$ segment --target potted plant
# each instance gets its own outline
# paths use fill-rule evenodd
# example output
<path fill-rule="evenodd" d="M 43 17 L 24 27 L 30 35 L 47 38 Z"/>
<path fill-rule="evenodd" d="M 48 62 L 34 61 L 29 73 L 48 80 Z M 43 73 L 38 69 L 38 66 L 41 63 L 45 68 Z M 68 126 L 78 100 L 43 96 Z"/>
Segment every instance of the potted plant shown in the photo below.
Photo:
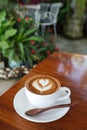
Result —
<path fill-rule="evenodd" d="M 65 25 L 65 32 L 66 36 L 70 37 L 71 38 L 79 38 L 83 36 L 83 32 L 84 18 L 84 14 L 86 2 L 86 0 L 75 0 L 75 4 L 73 10 L 74 12 L 71 16 L 67 17 L 67 25 Z M 66 1 L 68 2 L 70 0 Z M 70 8 L 70 3 L 69 6 Z"/>
<path fill-rule="evenodd" d="M 30 61 L 29 50 L 28 51 L 27 55 L 26 52 L 27 51 L 29 42 L 33 41 L 32 40 L 36 42 L 42 42 L 44 39 L 40 36 L 36 35 L 35 33 L 37 30 L 34 26 L 33 20 L 32 19 L 27 17 L 28 18 L 23 19 L 25 18 L 21 19 L 23 18 L 18 18 L 14 27 L 16 29 L 16 33 L 15 33 L 14 37 L 11 37 L 10 40 L 11 41 L 7 47 L 6 46 L 4 53 L 3 51 L 3 56 L 8 59 L 9 62 L 12 68 L 11 61 L 13 64 L 13 68 L 16 64 L 15 63 L 15 62 L 19 63 L 16 65 L 19 66 L 22 60 L 23 63 L 24 62 L 29 61 L 30 66 L 32 66 L 33 63 L 31 59 Z M 30 47 L 32 48 L 33 47 L 29 46 Z"/>
<path fill-rule="evenodd" d="M 32 19 L 24 21 L 24 19 L 20 22 L 20 26 L 19 23 L 17 26 L 17 23 L 14 19 L 13 21 L 13 17 L 10 17 L 9 20 L 6 16 L 6 11 L 1 11 L 0 14 L 0 55 L 1 61 L 4 57 L 4 59 L 8 59 L 10 62 L 13 58 L 13 61 L 18 61 L 18 62 L 20 61 L 20 57 L 24 58 L 24 55 L 23 44 L 29 40 L 36 39 L 34 40 L 39 41 L 44 40 L 41 37 L 37 36 L 32 36 L 32 34 L 36 32 L 36 28 L 33 28 L 35 27 L 31 25 L 33 25 L 33 21 Z M 28 28 L 31 26 L 31 29 Z M 28 29 L 27 31 L 25 30 Z"/>
<path fill-rule="evenodd" d="M 25 18 L 18 18 L 18 22 L 16 26 L 18 29 L 14 39 L 16 40 L 12 40 L 12 43 L 10 44 L 14 44 L 13 45 L 9 47 L 6 51 L 6 55 L 5 56 L 9 58 L 10 61 L 14 60 L 13 59 L 17 61 L 17 60 L 19 61 L 21 60 L 23 64 L 25 64 L 32 68 L 34 64 L 36 64 L 42 60 L 50 54 L 55 51 L 57 51 L 57 49 L 56 49 L 54 44 L 50 44 L 53 42 L 51 41 L 50 43 L 50 41 L 46 39 L 41 36 L 39 35 L 41 34 L 36 35 L 37 30 L 34 25 L 34 20 L 33 22 L 32 18 L 27 17 Z"/>
<path fill-rule="evenodd" d="M 31 67 L 36 63 L 40 62 L 42 60 L 51 53 L 55 51 L 55 46 L 56 45 L 52 44 L 46 39 L 41 36 L 39 35 L 41 34 L 36 35 L 37 30 L 34 25 L 34 20 L 33 22 L 32 18 L 27 17 L 25 18 L 18 18 L 17 20 L 13 19 L 15 20 L 11 23 L 15 23 L 9 26 L 12 26 L 13 30 L 13 32 L 10 32 L 10 34 L 6 36 L 9 36 L 9 39 L 5 39 L 7 41 L 3 44 L 4 43 L 0 42 L 1 54 L 3 58 L 7 59 L 10 66 L 11 67 L 20 67 L 21 64 L 26 64 L 26 63 Z M 4 37 L 2 33 L 2 39 L 4 40 Z M 2 26 L 4 24 L 3 22 Z M 7 30 L 6 28 L 5 30 Z M 49 45 L 51 44 L 51 46 Z M 6 17 L 6 14 L 5 15 Z"/>

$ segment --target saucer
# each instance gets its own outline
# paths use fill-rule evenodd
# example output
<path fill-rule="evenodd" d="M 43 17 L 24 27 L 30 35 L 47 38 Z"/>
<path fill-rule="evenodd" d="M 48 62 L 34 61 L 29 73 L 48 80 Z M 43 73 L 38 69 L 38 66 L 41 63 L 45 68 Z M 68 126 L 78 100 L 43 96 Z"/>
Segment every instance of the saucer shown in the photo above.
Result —
<path fill-rule="evenodd" d="M 69 112 L 70 107 L 62 108 L 58 108 L 46 111 L 41 113 L 34 116 L 29 116 L 25 115 L 25 111 L 29 110 L 30 109 L 34 108 L 34 107 L 29 101 L 26 96 L 24 87 L 18 91 L 14 98 L 13 103 L 14 108 L 17 113 L 23 118 L 30 121 L 35 122 L 43 123 L 47 122 L 51 122 L 57 120 L 61 118 L 67 114 L 68 110 Z M 68 98 L 67 99 L 60 102 L 61 101 L 58 101 L 54 104 L 52 105 L 61 104 L 66 104 L 71 103 L 71 101 L 70 97 Z"/>

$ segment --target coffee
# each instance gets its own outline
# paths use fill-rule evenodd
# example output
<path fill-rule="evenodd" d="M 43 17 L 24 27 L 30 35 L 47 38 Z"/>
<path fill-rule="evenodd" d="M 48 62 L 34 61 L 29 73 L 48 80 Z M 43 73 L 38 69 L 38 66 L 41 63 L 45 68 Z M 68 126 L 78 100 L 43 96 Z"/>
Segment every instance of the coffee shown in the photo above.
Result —
<path fill-rule="evenodd" d="M 47 75 L 38 75 L 34 76 L 30 78 L 29 78 L 25 84 L 26 84 L 27 89 L 33 93 L 41 95 L 46 95 L 56 92 L 60 87 L 61 86 L 59 80 L 51 76 Z"/>

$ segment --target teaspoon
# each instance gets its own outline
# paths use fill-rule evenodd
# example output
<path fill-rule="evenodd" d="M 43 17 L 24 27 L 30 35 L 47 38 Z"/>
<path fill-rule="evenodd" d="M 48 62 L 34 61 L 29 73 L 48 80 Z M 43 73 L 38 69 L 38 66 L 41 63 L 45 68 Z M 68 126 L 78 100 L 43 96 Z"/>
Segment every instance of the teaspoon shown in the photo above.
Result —
<path fill-rule="evenodd" d="M 80 101 L 75 101 L 75 102 L 67 104 L 62 104 L 49 107 L 45 108 L 37 108 L 31 109 L 25 112 L 26 115 L 31 116 L 38 114 L 51 109 L 59 108 L 70 107 L 78 103 Z"/>

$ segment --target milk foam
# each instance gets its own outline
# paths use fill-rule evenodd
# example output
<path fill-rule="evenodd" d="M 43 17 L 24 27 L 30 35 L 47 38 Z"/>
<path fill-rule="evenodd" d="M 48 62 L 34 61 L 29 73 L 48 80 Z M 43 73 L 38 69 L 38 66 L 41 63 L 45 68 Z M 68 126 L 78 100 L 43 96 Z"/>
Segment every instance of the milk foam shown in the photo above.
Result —
<path fill-rule="evenodd" d="M 45 79 L 40 79 L 39 82 L 42 86 L 41 88 L 39 84 L 38 85 L 38 80 L 35 80 L 32 84 L 34 88 L 40 91 L 43 91 L 50 90 L 52 86 L 51 82 L 49 85 L 49 80 L 47 79 L 43 80 Z"/>
<path fill-rule="evenodd" d="M 47 79 L 43 80 L 45 79 L 40 79 L 39 82 L 41 83 L 43 87 L 49 83 L 49 80 Z"/>

